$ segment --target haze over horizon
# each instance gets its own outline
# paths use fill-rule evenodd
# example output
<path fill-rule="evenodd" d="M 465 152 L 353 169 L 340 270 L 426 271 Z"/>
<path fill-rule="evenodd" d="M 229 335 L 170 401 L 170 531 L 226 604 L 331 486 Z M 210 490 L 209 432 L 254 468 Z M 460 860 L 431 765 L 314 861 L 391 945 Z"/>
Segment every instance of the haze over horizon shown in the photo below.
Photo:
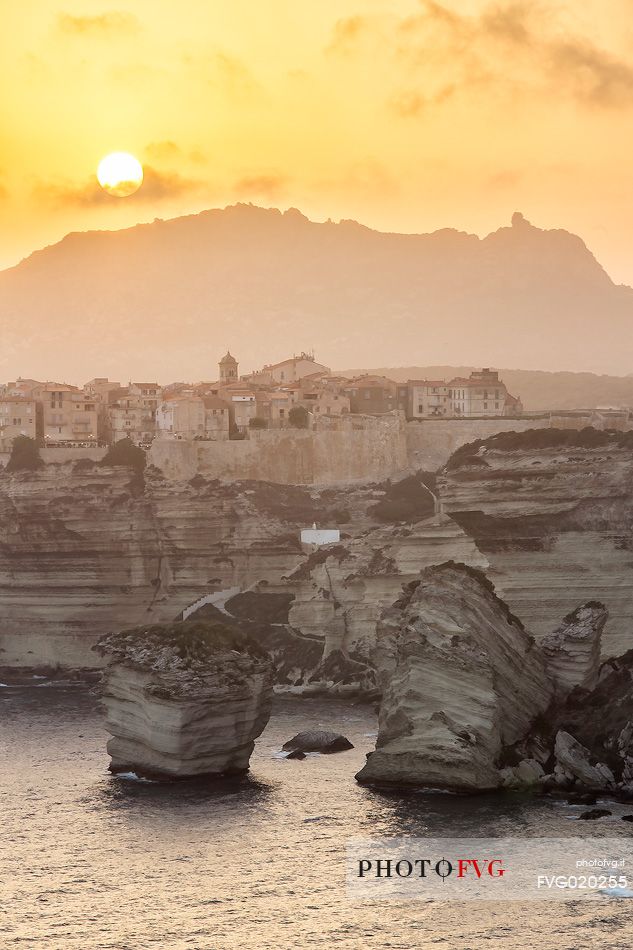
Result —
<path fill-rule="evenodd" d="M 382 232 L 429 233 L 448 226 L 484 237 L 517 208 L 544 228 L 562 227 L 583 237 L 616 282 L 633 283 L 629 153 L 633 127 L 630 4 L 625 0 L 590 0 L 586 3 L 477 0 L 333 0 L 310 6 L 277 0 L 263 6 L 240 0 L 221 8 L 198 0 L 190 0 L 187 17 L 147 0 L 89 2 L 85 0 L 36 0 L 6 7 L 0 39 L 0 82 L 12 93 L 3 100 L 0 172 L 0 266 L 8 266 L 71 231 L 123 227 L 160 217 L 178 216 L 239 200 L 299 208 L 312 219 L 354 219 Z M 102 156 L 119 148 L 134 153 L 145 166 L 145 182 L 136 194 L 121 200 L 106 194 L 96 184 L 95 170 Z"/>

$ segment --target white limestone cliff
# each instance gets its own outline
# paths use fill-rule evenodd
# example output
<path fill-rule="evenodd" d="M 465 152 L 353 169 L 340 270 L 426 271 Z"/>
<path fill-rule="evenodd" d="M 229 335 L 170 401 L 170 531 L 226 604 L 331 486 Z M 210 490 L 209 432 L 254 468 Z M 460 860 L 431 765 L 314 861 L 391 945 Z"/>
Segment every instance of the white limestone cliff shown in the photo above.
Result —
<path fill-rule="evenodd" d="M 587 602 L 566 616 L 560 626 L 551 634 L 543 638 L 540 645 L 544 655 L 548 672 L 554 681 L 557 696 L 562 699 L 577 685 L 591 690 L 597 683 L 600 669 L 601 635 L 608 618 L 608 612 L 604 605 L 598 602 Z"/>
<path fill-rule="evenodd" d="M 207 623 L 180 623 L 139 628 L 103 637 L 95 648 L 109 660 L 102 677 L 101 696 L 106 715 L 106 727 L 112 737 L 106 746 L 111 759 L 110 770 L 115 773 L 131 771 L 152 778 L 182 778 L 203 775 L 216 776 L 247 771 L 255 739 L 261 734 L 269 718 L 272 699 L 272 663 L 261 648 L 235 629 Z"/>
<path fill-rule="evenodd" d="M 357 777 L 360 782 L 426 786 L 470 791 L 497 788 L 503 781 L 499 768 L 501 751 L 525 737 L 534 718 L 548 707 L 553 693 L 538 646 L 495 593 L 492 585 L 481 572 L 461 564 L 449 563 L 425 569 L 418 580 L 408 585 L 379 628 L 375 655 L 386 684 L 380 711 L 377 745 Z"/>
<path fill-rule="evenodd" d="M 577 605 L 593 599 L 604 603 L 610 613 L 602 639 L 603 658 L 624 653 L 633 646 L 633 574 L 630 569 L 633 546 L 633 433 L 537 429 L 525 432 L 506 432 L 458 449 L 438 477 L 438 491 L 443 510 L 459 523 L 488 561 L 490 572 L 500 596 L 538 639 L 549 634 Z"/>

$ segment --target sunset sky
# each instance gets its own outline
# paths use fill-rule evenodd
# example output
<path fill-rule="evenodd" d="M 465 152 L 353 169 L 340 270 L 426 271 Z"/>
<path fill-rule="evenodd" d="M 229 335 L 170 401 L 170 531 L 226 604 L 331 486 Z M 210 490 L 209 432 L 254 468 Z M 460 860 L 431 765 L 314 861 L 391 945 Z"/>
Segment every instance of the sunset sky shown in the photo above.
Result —
<path fill-rule="evenodd" d="M 300 209 L 314 219 L 354 218 L 379 229 L 422 232 L 448 226 L 483 234 L 507 223 L 516 208 L 540 227 L 563 227 L 580 234 L 616 281 L 633 282 L 633 202 L 631 198 L 633 123 L 633 25 L 631 0 L 587 0 L 583 3 L 398 0 L 233 0 L 229 2 L 144 0 L 121 2 L 31 0 L 3 6 L 0 40 L 0 266 L 6 266 L 73 229 L 114 228 L 241 201 Z M 145 166 L 145 183 L 135 196 L 114 199 L 99 188 L 94 175 L 99 160 L 114 149 L 132 152 Z"/>

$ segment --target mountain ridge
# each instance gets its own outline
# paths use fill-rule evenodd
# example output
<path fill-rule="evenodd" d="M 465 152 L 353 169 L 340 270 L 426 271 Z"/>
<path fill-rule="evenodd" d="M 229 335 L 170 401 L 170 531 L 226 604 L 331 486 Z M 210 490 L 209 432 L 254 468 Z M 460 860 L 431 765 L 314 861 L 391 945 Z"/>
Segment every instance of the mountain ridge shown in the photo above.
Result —
<path fill-rule="evenodd" d="M 72 232 L 0 273 L 0 319 L 2 342 L 0 378 L 18 375 L 75 377 L 79 365 L 84 376 L 214 379 L 217 360 L 227 345 L 238 352 L 243 368 L 254 368 L 302 349 L 316 347 L 318 359 L 330 365 L 375 365 L 386 358 L 392 365 L 418 354 L 430 364 L 509 365 L 520 363 L 558 369 L 626 373 L 633 367 L 633 289 L 615 284 L 579 236 L 561 229 L 538 229 L 516 211 L 511 223 L 483 237 L 448 227 L 425 235 L 378 231 L 352 220 L 313 222 L 299 211 L 239 204 L 113 231 Z"/>

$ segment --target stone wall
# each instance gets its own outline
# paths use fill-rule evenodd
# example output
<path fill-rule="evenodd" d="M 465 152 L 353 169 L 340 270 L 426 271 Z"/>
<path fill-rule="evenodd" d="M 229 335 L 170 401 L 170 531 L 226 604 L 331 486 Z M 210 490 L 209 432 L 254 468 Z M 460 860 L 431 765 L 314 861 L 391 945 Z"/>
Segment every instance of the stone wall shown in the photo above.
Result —
<path fill-rule="evenodd" d="M 247 440 L 221 442 L 153 441 L 148 461 L 158 467 L 170 480 L 187 480 L 199 474 L 209 478 L 265 480 L 280 484 L 321 485 L 367 483 L 405 474 L 413 469 L 435 470 L 442 466 L 459 446 L 504 431 L 550 427 L 549 417 L 514 419 L 509 418 L 430 420 L 406 422 L 401 414 L 395 413 L 379 417 L 352 416 L 323 425 L 316 430 L 252 430 Z"/>
<path fill-rule="evenodd" d="M 398 473 L 405 473 L 409 466 L 406 444 L 406 423 L 400 414 L 392 414 L 380 418 L 364 417 L 350 417 L 314 430 L 287 429 L 277 430 L 251 430 L 248 440 L 223 442 L 153 441 L 148 460 L 172 480 L 187 480 L 199 473 L 208 478 L 258 480 L 274 482 L 279 484 L 314 485 L 348 484 L 379 481 Z"/>
<path fill-rule="evenodd" d="M 431 419 L 406 423 L 407 452 L 410 467 L 415 470 L 435 471 L 446 463 L 448 459 L 460 446 L 478 439 L 484 439 L 503 431 L 513 431 L 522 432 L 528 429 L 550 427 L 550 419 L 549 415 L 533 418 L 508 418 L 504 417 L 481 419 Z"/>

